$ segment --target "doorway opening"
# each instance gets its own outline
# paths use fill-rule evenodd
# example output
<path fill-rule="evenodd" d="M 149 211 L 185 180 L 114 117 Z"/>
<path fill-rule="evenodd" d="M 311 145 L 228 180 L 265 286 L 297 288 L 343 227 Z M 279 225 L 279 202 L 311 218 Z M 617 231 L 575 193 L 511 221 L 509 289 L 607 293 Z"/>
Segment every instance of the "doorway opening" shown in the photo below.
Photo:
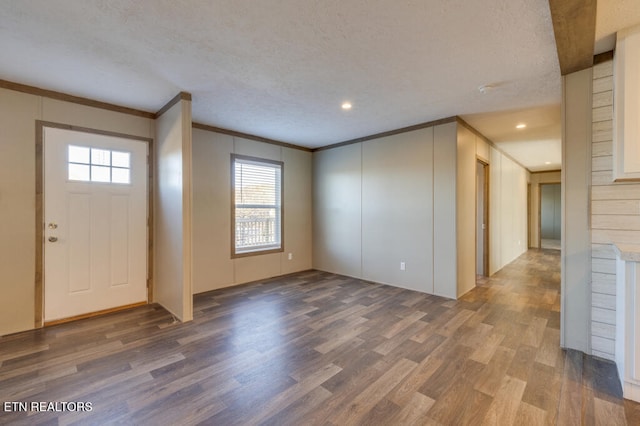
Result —
<path fill-rule="evenodd" d="M 486 277 L 490 275 L 489 268 L 489 173 L 489 165 L 480 160 L 477 160 L 476 171 L 476 276 Z"/>
<path fill-rule="evenodd" d="M 546 249 L 560 250 L 561 244 L 561 184 L 557 183 L 540 184 L 539 224 L 539 247 Z"/>
<path fill-rule="evenodd" d="M 152 240 L 148 229 L 151 222 L 150 195 L 150 165 L 148 161 L 152 139 L 46 122 L 38 121 L 36 144 L 36 202 L 43 207 L 36 212 L 36 238 L 41 249 L 37 251 L 35 293 L 36 302 L 35 325 L 40 327 L 131 307 L 148 303 Z"/>

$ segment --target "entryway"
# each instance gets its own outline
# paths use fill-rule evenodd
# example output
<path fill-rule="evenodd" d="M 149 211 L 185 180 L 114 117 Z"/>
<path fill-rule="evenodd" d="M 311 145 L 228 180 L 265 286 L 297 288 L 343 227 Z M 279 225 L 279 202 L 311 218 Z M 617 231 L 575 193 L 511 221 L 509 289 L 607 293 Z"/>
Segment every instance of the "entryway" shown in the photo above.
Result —
<path fill-rule="evenodd" d="M 147 264 L 148 238 L 147 223 L 148 183 L 148 142 L 102 134 L 50 127 L 43 127 L 44 172 L 43 176 L 44 192 L 43 230 L 44 258 L 44 322 L 48 323 L 100 311 L 147 302 Z"/>
<path fill-rule="evenodd" d="M 540 248 L 560 250 L 561 236 L 561 184 L 557 183 L 551 184 L 540 184 L 540 233 Z"/>

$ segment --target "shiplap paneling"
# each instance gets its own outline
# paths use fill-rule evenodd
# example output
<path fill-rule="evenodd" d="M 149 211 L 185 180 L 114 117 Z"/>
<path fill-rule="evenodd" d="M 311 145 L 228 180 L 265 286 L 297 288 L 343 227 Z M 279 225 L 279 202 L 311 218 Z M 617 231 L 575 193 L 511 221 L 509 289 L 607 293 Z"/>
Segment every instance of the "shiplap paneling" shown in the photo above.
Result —
<path fill-rule="evenodd" d="M 616 305 L 616 296 L 597 293 L 593 293 L 592 302 L 592 306 L 595 308 L 609 309 L 614 310 Z"/>
<path fill-rule="evenodd" d="M 616 276 L 614 274 L 610 274 L 594 272 L 592 275 L 592 291 L 595 293 L 607 294 L 615 296 L 616 292 L 616 285 L 615 280 Z"/>
<path fill-rule="evenodd" d="M 615 349 L 615 339 L 609 339 L 598 336 L 592 335 L 592 351 L 598 351 L 604 354 L 609 354 L 614 353 Z"/>
<path fill-rule="evenodd" d="M 592 171 L 609 171 L 613 169 L 613 160 L 612 156 L 599 156 L 597 157 L 592 157 Z"/>
<path fill-rule="evenodd" d="M 601 200 L 601 201 L 592 201 L 592 215 L 640 215 L 640 200 Z"/>
<path fill-rule="evenodd" d="M 605 156 L 612 156 L 612 145 L 611 141 L 607 141 L 603 142 L 593 143 L 592 148 L 592 156 L 594 157 Z"/>
<path fill-rule="evenodd" d="M 592 200 L 640 200 L 640 184 L 612 184 L 610 185 L 594 187 L 592 190 Z"/>
<path fill-rule="evenodd" d="M 608 121 L 593 122 L 592 127 L 592 143 L 603 142 L 612 142 L 613 138 L 613 124 L 612 119 Z"/>
<path fill-rule="evenodd" d="M 613 183 L 613 159 L 612 155 L 613 141 L 613 61 L 607 61 L 593 66 L 592 121 L 592 146 L 591 197 L 592 277 L 591 296 L 592 311 L 591 320 L 591 344 L 592 354 L 609 359 L 615 359 L 615 328 L 616 314 L 615 255 L 611 241 L 617 239 L 611 233 L 629 232 L 624 230 L 640 230 L 640 203 L 634 202 L 632 193 L 627 186 Z"/>
<path fill-rule="evenodd" d="M 593 335 L 609 339 L 609 340 L 613 340 L 615 336 L 615 326 L 607 324 L 599 323 L 594 323 L 593 330 Z"/>
<path fill-rule="evenodd" d="M 594 79 L 593 86 L 593 92 L 594 94 L 612 90 L 613 84 L 613 77 L 612 75 L 608 77 Z M 594 71 L 595 69 L 597 67 L 594 67 Z"/>
<path fill-rule="evenodd" d="M 610 170 L 606 171 L 592 172 L 591 180 L 592 186 L 597 186 L 608 185 L 613 182 L 613 172 Z"/>
<path fill-rule="evenodd" d="M 592 214 L 592 227 L 599 229 L 628 230 L 640 230 L 640 215 L 625 215 L 621 214 L 617 215 L 609 214 L 600 215 Z"/>
<path fill-rule="evenodd" d="M 611 106 L 603 106 L 605 107 L 601 107 L 593 108 L 593 122 L 606 121 L 612 120 L 613 116 L 613 110 Z"/>
<path fill-rule="evenodd" d="M 592 243 L 603 244 L 621 243 L 630 244 L 637 244 L 640 239 L 640 230 L 610 230 L 592 229 Z"/>
<path fill-rule="evenodd" d="M 595 322 L 608 324 L 615 325 L 616 321 L 615 315 L 615 311 L 607 309 L 596 307 L 592 307 L 592 321 Z"/>
<path fill-rule="evenodd" d="M 600 244 L 592 244 L 592 258 L 611 259 L 616 259 L 616 254 L 614 248 L 610 245 Z"/>
<path fill-rule="evenodd" d="M 593 106 L 594 108 L 598 108 L 606 106 L 611 106 L 613 103 L 613 92 L 611 91 L 604 91 L 606 92 L 597 93 L 593 95 Z"/>
<path fill-rule="evenodd" d="M 613 61 L 609 60 L 593 67 L 592 125 L 591 222 L 592 252 L 592 320 L 591 324 L 592 354 L 610 359 L 614 359 L 616 314 L 616 280 L 615 255 L 612 243 L 637 243 L 640 239 L 640 183 L 614 182 L 612 170 L 613 166 Z"/>
<path fill-rule="evenodd" d="M 595 272 L 609 274 L 615 274 L 616 270 L 615 260 L 607 259 L 596 258 L 592 258 L 592 272 Z"/>

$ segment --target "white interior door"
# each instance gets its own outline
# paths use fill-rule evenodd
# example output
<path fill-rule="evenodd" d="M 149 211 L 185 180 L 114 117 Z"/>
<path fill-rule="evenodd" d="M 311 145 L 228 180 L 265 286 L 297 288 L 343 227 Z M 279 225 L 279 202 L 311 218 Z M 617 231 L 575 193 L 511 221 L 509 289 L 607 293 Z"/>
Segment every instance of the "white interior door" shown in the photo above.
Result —
<path fill-rule="evenodd" d="M 45 127 L 44 132 L 44 293 L 44 320 L 50 321 L 147 301 L 147 143 L 142 141 L 75 131 Z"/>

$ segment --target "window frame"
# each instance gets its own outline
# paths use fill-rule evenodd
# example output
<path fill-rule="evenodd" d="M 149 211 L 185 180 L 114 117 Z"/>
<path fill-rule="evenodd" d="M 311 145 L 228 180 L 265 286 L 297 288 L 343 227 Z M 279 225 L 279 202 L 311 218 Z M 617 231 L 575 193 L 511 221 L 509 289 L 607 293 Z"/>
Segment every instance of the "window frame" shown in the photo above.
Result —
<path fill-rule="evenodd" d="M 284 252 L 284 220 L 285 216 L 284 207 L 284 162 L 256 157 L 237 154 L 232 153 L 230 158 L 231 198 L 231 237 L 230 246 L 232 259 L 245 257 Z M 236 164 L 236 160 L 241 160 L 269 165 L 276 165 L 280 167 L 280 222 L 279 226 L 280 242 L 279 247 L 269 247 L 262 249 L 258 248 L 238 251 L 236 244 L 236 181 L 235 176 Z"/>

